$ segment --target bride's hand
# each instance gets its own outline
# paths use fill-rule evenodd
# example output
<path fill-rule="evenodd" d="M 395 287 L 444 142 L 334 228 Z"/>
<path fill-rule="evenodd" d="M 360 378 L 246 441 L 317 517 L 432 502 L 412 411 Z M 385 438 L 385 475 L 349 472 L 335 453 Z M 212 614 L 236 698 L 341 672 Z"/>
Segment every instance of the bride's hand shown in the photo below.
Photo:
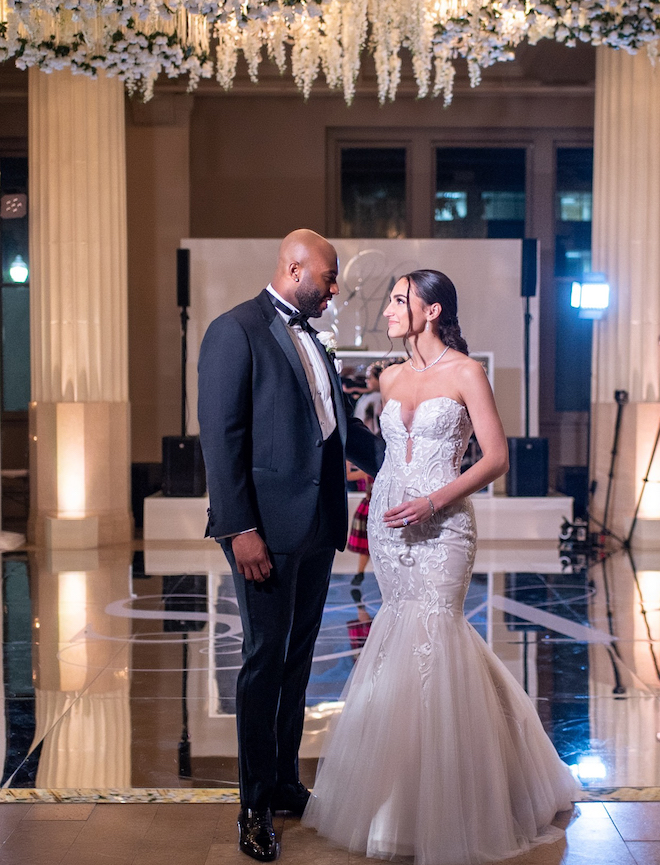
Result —
<path fill-rule="evenodd" d="M 388 528 L 404 528 L 411 525 L 421 524 L 430 519 L 437 509 L 433 506 L 427 497 L 423 496 L 402 503 L 390 509 L 384 514 L 383 519 Z"/>

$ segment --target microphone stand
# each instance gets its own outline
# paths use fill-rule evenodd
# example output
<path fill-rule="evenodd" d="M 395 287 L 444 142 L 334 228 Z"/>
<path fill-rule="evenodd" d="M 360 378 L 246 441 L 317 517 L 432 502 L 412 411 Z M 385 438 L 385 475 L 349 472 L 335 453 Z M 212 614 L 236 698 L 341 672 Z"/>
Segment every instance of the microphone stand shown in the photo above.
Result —
<path fill-rule="evenodd" d="M 529 418 L 530 414 L 530 333 L 532 316 L 530 310 L 530 297 L 526 294 L 525 299 L 524 328 L 524 413 L 525 435 L 526 439 L 530 437 L 530 422 Z"/>
<path fill-rule="evenodd" d="M 187 326 L 189 318 L 187 310 L 187 306 L 180 307 L 181 331 L 181 433 L 182 437 L 186 438 L 187 424 L 186 412 L 187 402 L 186 371 L 187 361 Z"/>

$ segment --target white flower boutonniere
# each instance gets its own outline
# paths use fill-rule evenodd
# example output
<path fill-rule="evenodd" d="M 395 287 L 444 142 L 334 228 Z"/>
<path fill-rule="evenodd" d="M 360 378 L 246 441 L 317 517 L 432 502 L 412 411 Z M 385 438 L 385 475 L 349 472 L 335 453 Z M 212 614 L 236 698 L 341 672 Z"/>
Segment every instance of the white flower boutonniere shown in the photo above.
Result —
<path fill-rule="evenodd" d="M 317 333 L 317 337 L 326 350 L 327 354 L 334 354 L 337 349 L 337 341 L 334 332 L 330 331 L 322 331 Z"/>
<path fill-rule="evenodd" d="M 334 365 L 337 373 L 341 373 L 343 362 L 335 357 L 338 346 L 335 334 L 331 331 L 322 331 L 317 334 L 318 341 L 324 346 L 327 353 Z"/>

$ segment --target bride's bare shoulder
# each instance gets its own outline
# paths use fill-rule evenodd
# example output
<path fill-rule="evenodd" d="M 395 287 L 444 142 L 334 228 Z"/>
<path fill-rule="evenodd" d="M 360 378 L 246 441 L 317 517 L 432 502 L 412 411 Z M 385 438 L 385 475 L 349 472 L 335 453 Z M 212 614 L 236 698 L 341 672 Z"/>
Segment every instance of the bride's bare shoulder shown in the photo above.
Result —
<path fill-rule="evenodd" d="M 398 376 L 404 368 L 404 364 L 402 363 L 395 362 L 383 369 L 379 381 L 386 384 L 395 381 Z"/>
<path fill-rule="evenodd" d="M 481 362 L 461 353 L 456 352 L 457 358 L 455 358 L 455 381 L 464 394 L 476 388 L 480 390 L 485 386 L 490 387 L 485 369 Z"/>
<path fill-rule="evenodd" d="M 453 353 L 453 359 L 456 366 L 456 371 L 467 376 L 477 376 L 485 373 L 483 364 L 479 361 L 466 355 L 461 352 L 455 350 Z"/>
<path fill-rule="evenodd" d="M 383 401 L 386 402 L 390 395 L 395 382 L 402 372 L 404 367 L 404 363 L 394 363 L 382 370 L 379 380 L 379 384 Z"/>

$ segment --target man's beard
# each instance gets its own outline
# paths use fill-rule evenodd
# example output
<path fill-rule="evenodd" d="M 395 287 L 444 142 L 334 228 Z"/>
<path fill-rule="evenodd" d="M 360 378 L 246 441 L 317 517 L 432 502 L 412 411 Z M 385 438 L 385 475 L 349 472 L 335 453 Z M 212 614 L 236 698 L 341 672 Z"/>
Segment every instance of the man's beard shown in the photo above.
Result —
<path fill-rule="evenodd" d="M 323 290 L 318 288 L 311 280 L 304 280 L 295 292 L 295 296 L 297 305 L 300 312 L 310 318 L 319 318 L 323 313 L 322 303 L 328 299 L 327 295 Z"/>

